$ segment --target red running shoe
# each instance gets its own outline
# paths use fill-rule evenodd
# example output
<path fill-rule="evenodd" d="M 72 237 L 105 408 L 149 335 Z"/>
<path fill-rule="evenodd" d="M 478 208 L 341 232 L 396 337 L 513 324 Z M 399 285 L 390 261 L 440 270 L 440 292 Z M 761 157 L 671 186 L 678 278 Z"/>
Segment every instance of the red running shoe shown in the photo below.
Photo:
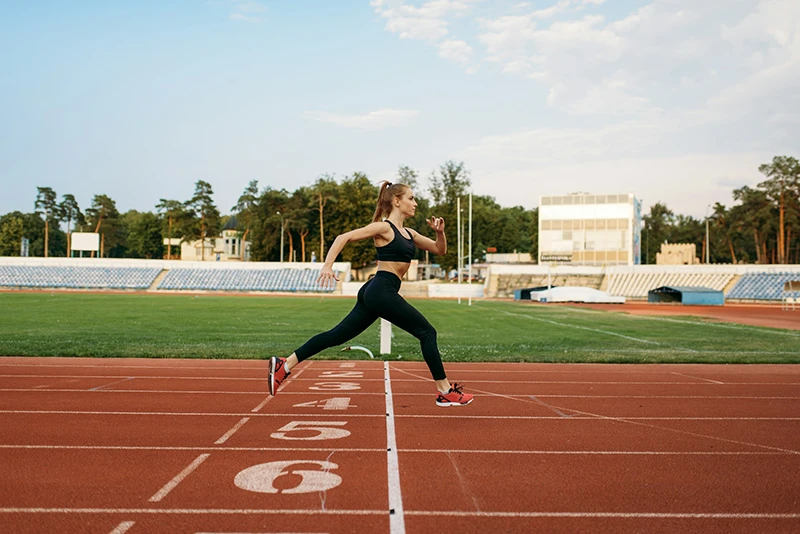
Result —
<path fill-rule="evenodd" d="M 281 384 L 290 374 L 285 367 L 286 358 L 272 357 L 270 359 L 268 382 L 270 395 L 274 396 L 278 388 Z"/>
<path fill-rule="evenodd" d="M 465 406 L 471 403 L 474 399 L 474 395 L 462 392 L 462 388 L 455 383 L 453 383 L 448 393 L 446 394 L 439 393 L 439 394 L 436 400 L 436 404 L 443 407 L 452 406 Z"/>

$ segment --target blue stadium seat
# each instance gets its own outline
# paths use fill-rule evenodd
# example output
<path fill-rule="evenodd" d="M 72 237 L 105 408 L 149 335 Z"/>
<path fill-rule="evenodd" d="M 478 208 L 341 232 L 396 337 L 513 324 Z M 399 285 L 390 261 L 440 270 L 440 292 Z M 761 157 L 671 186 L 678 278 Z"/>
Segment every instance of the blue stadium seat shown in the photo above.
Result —
<path fill-rule="evenodd" d="M 168 271 L 159 284 L 157 289 L 172 290 L 248 291 L 304 292 L 331 293 L 333 288 L 322 288 L 317 285 L 316 281 L 319 271 L 315 269 L 262 269 L 254 270 L 232 269 L 210 269 L 176 268 Z"/>

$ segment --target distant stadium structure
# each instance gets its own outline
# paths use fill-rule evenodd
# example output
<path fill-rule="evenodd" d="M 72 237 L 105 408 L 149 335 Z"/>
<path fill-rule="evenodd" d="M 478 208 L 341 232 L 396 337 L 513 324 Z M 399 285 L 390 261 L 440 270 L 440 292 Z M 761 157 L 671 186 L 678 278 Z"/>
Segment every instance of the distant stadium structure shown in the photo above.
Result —
<path fill-rule="evenodd" d="M 540 196 L 539 223 L 538 260 L 540 264 L 563 263 L 577 265 L 639 265 L 641 257 L 641 202 L 632 194 L 602 194 L 575 193 L 563 196 Z"/>
<path fill-rule="evenodd" d="M 711 305 L 720 306 L 724 305 L 724 295 L 722 291 L 706 287 L 674 286 L 663 286 L 648 291 L 648 302 L 655 303 L 678 303 L 686 305 Z"/>
<path fill-rule="evenodd" d="M 701 263 L 696 255 L 696 244 L 673 244 L 665 243 L 661 245 L 660 250 L 656 255 L 656 265 L 692 265 Z"/>
<path fill-rule="evenodd" d="M 236 217 L 232 216 L 224 226 L 220 236 L 208 237 L 202 242 L 198 240 L 181 242 L 181 260 L 186 261 L 248 261 L 250 257 L 250 242 L 242 239 L 241 232 L 237 231 L 238 222 Z"/>

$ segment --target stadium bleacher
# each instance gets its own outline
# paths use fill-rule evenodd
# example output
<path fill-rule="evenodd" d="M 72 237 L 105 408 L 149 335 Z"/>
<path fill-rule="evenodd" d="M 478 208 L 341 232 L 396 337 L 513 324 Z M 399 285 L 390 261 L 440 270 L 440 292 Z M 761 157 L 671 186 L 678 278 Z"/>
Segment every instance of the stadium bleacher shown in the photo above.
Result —
<path fill-rule="evenodd" d="M 663 273 L 623 273 L 610 275 L 607 292 L 612 295 L 623 296 L 630 298 L 647 298 L 648 291 L 663 286 L 705 287 L 722 291 L 733 278 L 735 274 L 719 273 L 680 273 L 667 272 Z"/>
<path fill-rule="evenodd" d="M 161 268 L 143 267 L 92 267 L 52 266 L 0 265 L 0 287 L 41 288 L 107 289 L 148 289 L 161 271 Z"/>
<path fill-rule="evenodd" d="M 319 269 L 250 269 L 246 270 L 238 269 L 214 269 L 176 268 L 168 271 L 157 287 L 161 290 L 202 290 L 225 291 L 268 291 L 291 292 L 333 292 L 334 288 L 321 288 L 316 281 L 319 274 Z"/>
<path fill-rule="evenodd" d="M 726 297 L 730 299 L 755 300 L 781 300 L 784 295 L 784 283 L 798 279 L 798 272 L 773 272 L 771 273 L 747 273 L 742 276 Z"/>

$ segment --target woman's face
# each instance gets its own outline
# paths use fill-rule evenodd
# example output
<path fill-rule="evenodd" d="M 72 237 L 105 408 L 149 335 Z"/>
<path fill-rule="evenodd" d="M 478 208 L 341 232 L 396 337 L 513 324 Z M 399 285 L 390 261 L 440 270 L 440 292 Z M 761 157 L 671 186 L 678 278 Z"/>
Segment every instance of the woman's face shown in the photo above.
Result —
<path fill-rule="evenodd" d="M 409 218 L 414 216 L 417 204 L 413 192 L 410 188 L 405 188 L 403 193 L 399 196 L 395 198 L 395 209 L 400 211 L 404 218 Z"/>

